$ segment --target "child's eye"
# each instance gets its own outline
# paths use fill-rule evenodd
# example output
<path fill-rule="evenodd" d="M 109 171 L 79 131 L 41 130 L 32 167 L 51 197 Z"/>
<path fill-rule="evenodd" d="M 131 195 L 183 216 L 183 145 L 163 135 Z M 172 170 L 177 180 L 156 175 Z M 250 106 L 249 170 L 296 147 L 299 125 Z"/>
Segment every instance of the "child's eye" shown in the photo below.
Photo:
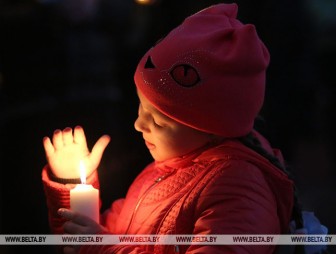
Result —
<path fill-rule="evenodd" d="M 153 119 L 153 123 L 155 127 L 162 128 L 163 126 L 155 121 L 154 117 Z"/>

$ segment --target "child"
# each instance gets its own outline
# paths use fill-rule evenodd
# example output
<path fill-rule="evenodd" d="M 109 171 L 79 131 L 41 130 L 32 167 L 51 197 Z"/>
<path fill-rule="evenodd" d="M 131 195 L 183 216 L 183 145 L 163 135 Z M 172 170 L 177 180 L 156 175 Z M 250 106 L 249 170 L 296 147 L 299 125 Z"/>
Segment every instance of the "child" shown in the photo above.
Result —
<path fill-rule="evenodd" d="M 145 143 L 154 160 L 143 170 L 130 187 L 125 199 L 116 200 L 110 208 L 102 214 L 99 225 L 86 217 L 64 208 L 69 208 L 69 191 L 78 180 L 79 172 L 71 170 L 83 159 L 87 167 L 88 182 L 98 189 L 99 185 L 96 171 L 103 153 L 110 140 L 106 135 L 101 137 L 90 152 L 87 147 L 84 132 L 80 126 L 55 131 L 51 140 L 47 137 L 43 139 L 48 163 L 42 174 L 49 211 L 50 225 L 53 233 L 88 234 L 275 234 L 289 233 L 290 220 L 294 220 L 298 228 L 303 227 L 301 213 L 295 194 L 294 185 L 287 175 L 281 152 L 271 147 L 266 139 L 252 128 L 264 100 L 265 75 L 269 60 L 268 50 L 259 38 L 253 25 L 245 25 L 236 19 L 237 4 L 218 4 L 203 10 L 189 17 L 146 53 L 139 63 L 135 73 L 135 82 L 140 103 L 138 115 L 134 128 L 142 134 Z M 64 253 L 274 253 L 276 245 L 212 245 L 170 246 L 138 245 L 84 246 L 79 247 L 64 247 Z"/>

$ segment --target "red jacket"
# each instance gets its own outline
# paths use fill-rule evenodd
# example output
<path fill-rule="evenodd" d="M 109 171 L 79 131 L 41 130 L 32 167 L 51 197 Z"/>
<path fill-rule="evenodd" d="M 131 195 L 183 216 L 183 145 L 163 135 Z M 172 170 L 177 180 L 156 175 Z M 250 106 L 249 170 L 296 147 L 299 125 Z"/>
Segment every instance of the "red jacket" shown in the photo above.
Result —
<path fill-rule="evenodd" d="M 260 234 L 273 234 L 286 233 L 288 229 L 293 202 L 293 184 L 286 175 L 272 165 L 263 157 L 236 141 L 231 140 L 211 148 L 198 150 L 182 158 L 174 159 L 163 162 L 154 162 L 146 167 L 135 180 L 129 189 L 126 198 L 115 201 L 110 208 L 101 216 L 101 224 L 105 226 L 110 234 Z M 57 216 L 56 210 L 61 207 L 69 207 L 69 190 L 72 186 L 53 182 L 48 178 L 47 167 L 42 174 L 46 194 L 51 228 L 54 233 L 62 233 L 63 220 Z M 240 246 L 236 245 L 230 246 L 226 245 L 192 246 L 180 245 L 178 253 L 240 253 L 273 253 L 275 246 L 271 245 Z M 85 245 L 80 249 L 80 253 L 175 253 L 176 247 L 164 245 L 158 246 L 151 245 L 145 246 L 124 245 L 106 246 L 95 245 L 91 246 Z M 97 175 L 93 175 L 88 181 L 97 188 L 99 187 Z M 278 150 L 273 150 L 269 147 L 264 147 L 270 152 L 281 155 Z"/>

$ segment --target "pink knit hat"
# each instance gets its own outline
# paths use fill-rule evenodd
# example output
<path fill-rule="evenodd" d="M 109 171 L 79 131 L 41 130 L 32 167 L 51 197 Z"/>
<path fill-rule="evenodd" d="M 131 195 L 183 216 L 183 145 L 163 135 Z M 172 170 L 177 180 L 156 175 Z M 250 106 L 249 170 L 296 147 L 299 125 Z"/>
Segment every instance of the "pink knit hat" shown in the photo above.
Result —
<path fill-rule="evenodd" d="M 243 24 L 236 19 L 238 8 L 236 4 L 217 4 L 203 10 L 185 19 L 183 23 L 172 31 L 162 40 L 147 52 L 138 64 L 134 77 L 136 86 L 149 101 L 162 113 L 181 123 L 199 130 L 225 137 L 239 137 L 247 134 L 252 130 L 255 118 L 263 105 L 265 85 L 265 74 L 269 61 L 269 54 L 267 49 L 259 38 L 253 25 L 249 24 Z"/>

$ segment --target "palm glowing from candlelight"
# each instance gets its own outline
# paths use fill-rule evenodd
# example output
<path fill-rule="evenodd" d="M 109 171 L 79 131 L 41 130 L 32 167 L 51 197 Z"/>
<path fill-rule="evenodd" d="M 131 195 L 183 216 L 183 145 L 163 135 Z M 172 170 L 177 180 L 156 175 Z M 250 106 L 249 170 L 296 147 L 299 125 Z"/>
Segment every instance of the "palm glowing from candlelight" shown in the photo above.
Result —
<path fill-rule="evenodd" d="M 110 140 L 109 135 L 104 135 L 100 137 L 93 147 L 91 153 L 88 149 L 85 134 L 81 126 L 76 126 L 73 131 L 70 127 L 65 128 L 63 131 L 58 129 L 54 131 L 52 139 L 48 137 L 44 137 L 43 142 L 47 160 L 52 173 L 57 177 L 62 178 L 76 178 L 81 177 L 82 183 L 86 184 L 86 176 L 91 175 L 94 170 L 96 170 L 99 164 L 103 153 Z M 78 163 L 83 164 L 83 166 L 84 178 L 80 173 L 81 169 L 78 171 Z"/>

